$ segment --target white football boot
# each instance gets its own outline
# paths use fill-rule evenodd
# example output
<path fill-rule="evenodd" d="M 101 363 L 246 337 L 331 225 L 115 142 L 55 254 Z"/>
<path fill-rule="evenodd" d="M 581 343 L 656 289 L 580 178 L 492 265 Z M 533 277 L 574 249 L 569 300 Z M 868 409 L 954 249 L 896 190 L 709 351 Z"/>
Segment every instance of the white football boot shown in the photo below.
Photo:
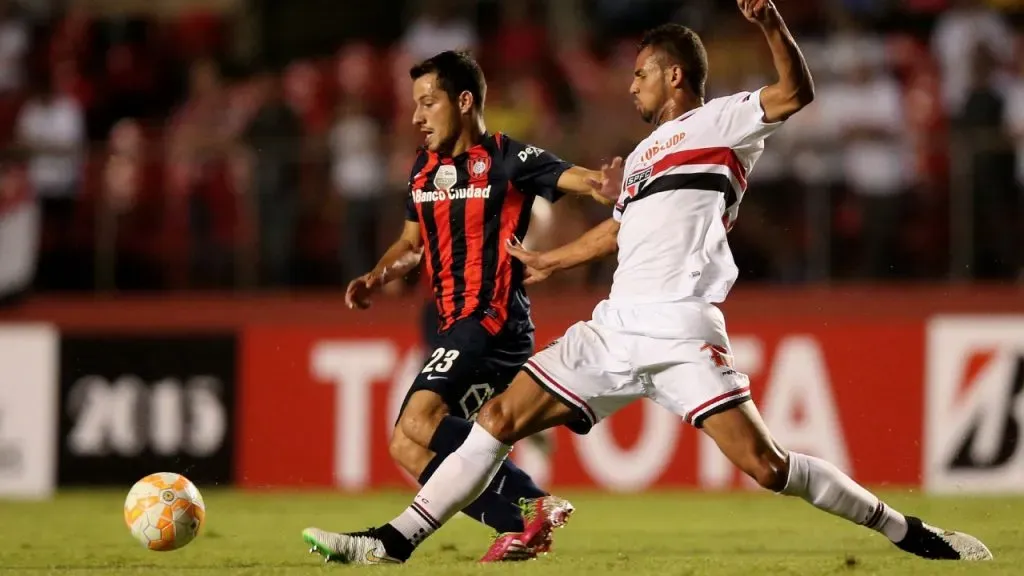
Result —
<path fill-rule="evenodd" d="M 316 528 L 307 528 L 302 532 L 303 540 L 310 545 L 310 553 L 320 554 L 326 562 L 336 562 L 346 564 L 361 564 L 365 565 L 384 564 L 402 564 L 402 560 L 391 557 L 387 552 L 383 543 L 376 535 L 375 529 L 354 533 L 338 533 L 330 532 Z"/>
<path fill-rule="evenodd" d="M 895 545 L 905 551 L 926 559 L 943 560 L 982 561 L 993 559 L 993 555 L 985 545 L 976 537 L 960 532 L 944 530 L 924 523 L 918 518 L 910 516 L 905 516 L 908 523 L 908 532 L 906 537 Z"/>

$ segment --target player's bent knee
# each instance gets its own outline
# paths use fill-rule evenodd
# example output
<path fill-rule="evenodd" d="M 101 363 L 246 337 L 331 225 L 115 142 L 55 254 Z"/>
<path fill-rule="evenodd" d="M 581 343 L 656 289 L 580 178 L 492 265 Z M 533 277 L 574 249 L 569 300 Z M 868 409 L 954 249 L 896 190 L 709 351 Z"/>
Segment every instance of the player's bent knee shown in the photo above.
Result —
<path fill-rule="evenodd" d="M 389 442 L 389 454 L 394 461 L 398 462 L 402 462 L 411 451 L 412 446 L 418 446 L 401 433 L 400 429 L 396 428 Z"/>
<path fill-rule="evenodd" d="M 409 446 L 414 444 L 402 435 L 395 433 L 397 434 L 393 435 L 389 444 L 389 454 L 393 461 L 397 463 L 402 464 L 408 457 L 410 451 Z"/>
<path fill-rule="evenodd" d="M 788 478 L 788 466 L 785 458 L 780 458 L 776 452 L 771 450 L 753 450 L 740 466 L 742 470 L 764 488 L 776 492 L 780 492 L 785 488 Z"/>
<path fill-rule="evenodd" d="M 405 438 L 411 442 L 423 447 L 429 446 L 430 441 L 437 426 L 437 422 L 430 419 L 414 416 L 403 417 L 399 424 L 399 426 Z"/>
<path fill-rule="evenodd" d="M 511 412 L 502 400 L 502 396 L 498 396 L 485 404 L 480 410 L 477 416 L 477 423 L 485 429 L 496 439 L 506 444 L 511 444 L 518 440 L 515 419 Z"/>
<path fill-rule="evenodd" d="M 400 417 L 398 425 L 403 435 L 413 442 L 424 448 L 428 447 L 440 422 L 448 412 L 440 396 L 431 392 L 420 391 L 415 393 Z"/>
<path fill-rule="evenodd" d="M 396 428 L 389 444 L 389 454 L 393 461 L 399 465 L 405 470 L 411 474 L 418 477 L 432 457 L 432 452 L 428 449 L 423 447 L 404 435 L 400 429 Z"/>

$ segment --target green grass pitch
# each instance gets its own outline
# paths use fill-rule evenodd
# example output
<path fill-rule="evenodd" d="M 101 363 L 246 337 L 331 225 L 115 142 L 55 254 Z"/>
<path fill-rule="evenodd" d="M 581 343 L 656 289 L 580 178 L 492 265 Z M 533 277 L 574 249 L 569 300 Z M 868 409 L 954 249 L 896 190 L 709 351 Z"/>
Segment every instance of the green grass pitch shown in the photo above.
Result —
<path fill-rule="evenodd" d="M 555 533 L 555 548 L 548 556 L 525 563 L 481 566 L 475 563 L 490 542 L 489 530 L 459 516 L 426 543 L 407 565 L 367 567 L 327 565 L 309 553 L 299 534 L 307 525 L 356 531 L 389 519 L 407 504 L 410 494 L 383 494 L 348 496 L 326 493 L 244 493 L 211 489 L 203 491 L 209 514 L 205 533 L 183 550 L 161 553 L 147 551 L 134 541 L 122 521 L 122 492 L 68 491 L 48 503 L 0 502 L 0 574 L 39 575 L 101 575 L 170 574 L 190 576 L 241 574 L 317 575 L 391 572 L 429 576 L 468 574 L 647 575 L 795 575 L 944 574 L 1024 575 L 1024 498 L 970 497 L 928 498 L 908 493 L 884 493 L 891 504 L 943 527 L 960 529 L 977 535 L 993 550 L 996 560 L 988 563 L 929 562 L 909 557 L 893 547 L 880 535 L 819 512 L 801 501 L 765 494 L 653 493 L 629 496 L 591 493 L 567 494 L 578 509 L 569 525 Z"/>

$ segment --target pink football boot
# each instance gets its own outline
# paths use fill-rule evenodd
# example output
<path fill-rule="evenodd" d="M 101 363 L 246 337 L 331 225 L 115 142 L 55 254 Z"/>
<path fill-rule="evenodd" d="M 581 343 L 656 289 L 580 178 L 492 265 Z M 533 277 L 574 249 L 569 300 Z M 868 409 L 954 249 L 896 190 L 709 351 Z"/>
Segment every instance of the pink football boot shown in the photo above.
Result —
<path fill-rule="evenodd" d="M 546 496 L 541 498 L 520 501 L 520 505 L 523 511 L 524 527 L 523 532 L 501 534 L 497 536 L 485 555 L 481 558 L 480 562 L 520 561 L 532 559 L 551 550 L 553 540 L 552 531 L 565 525 L 574 511 L 572 504 L 566 500 L 555 496 Z"/>

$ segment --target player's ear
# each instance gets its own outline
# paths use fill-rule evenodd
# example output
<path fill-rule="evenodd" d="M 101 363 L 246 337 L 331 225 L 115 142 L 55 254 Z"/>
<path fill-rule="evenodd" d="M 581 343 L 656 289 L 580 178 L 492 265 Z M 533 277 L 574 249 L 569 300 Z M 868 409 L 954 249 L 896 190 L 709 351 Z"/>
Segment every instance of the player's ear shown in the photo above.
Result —
<path fill-rule="evenodd" d="M 685 81 L 684 72 L 681 66 L 677 64 L 673 64 L 667 68 L 666 75 L 671 86 L 678 89 L 683 89 L 685 85 Z"/>
<path fill-rule="evenodd" d="M 475 100 L 471 92 L 467 91 L 463 91 L 459 96 L 457 102 L 460 113 L 465 114 L 469 114 L 475 104 Z"/>

